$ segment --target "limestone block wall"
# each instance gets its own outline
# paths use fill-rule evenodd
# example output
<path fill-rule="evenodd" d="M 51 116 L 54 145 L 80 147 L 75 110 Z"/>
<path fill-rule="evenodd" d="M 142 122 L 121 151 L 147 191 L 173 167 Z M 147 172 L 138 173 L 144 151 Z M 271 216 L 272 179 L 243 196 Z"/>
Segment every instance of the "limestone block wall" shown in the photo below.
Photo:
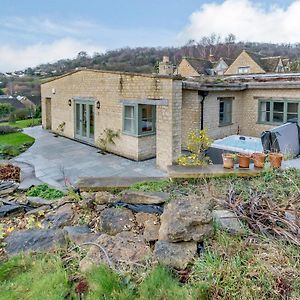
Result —
<path fill-rule="evenodd" d="M 182 96 L 182 100 L 181 129 L 181 133 L 182 145 L 183 149 L 186 149 L 188 135 L 191 130 L 195 130 L 200 129 L 200 109 L 201 105 L 200 103 L 201 99 L 198 95 L 198 91 L 190 90 L 183 90 Z"/>
<path fill-rule="evenodd" d="M 247 53 L 248 52 L 243 51 L 229 67 L 225 72 L 224 75 L 233 75 L 238 74 L 238 68 L 241 67 L 250 67 L 250 69 L 249 73 L 253 74 L 257 74 L 266 73 Z"/>
<path fill-rule="evenodd" d="M 139 138 L 123 134 L 122 131 L 122 105 L 119 101 L 123 99 L 138 100 L 149 98 L 158 99 L 162 98 L 172 100 L 172 79 L 148 75 L 88 70 L 82 70 L 43 84 L 41 88 L 42 92 L 43 126 L 45 126 L 46 118 L 45 100 L 47 97 L 51 98 L 51 109 L 52 129 L 54 132 L 61 122 L 66 122 L 65 129 L 63 134 L 70 138 L 74 138 L 75 132 L 74 123 L 74 102 L 73 97 L 84 97 L 94 99 L 95 103 L 100 100 L 101 106 L 99 110 L 95 107 L 95 139 L 96 141 L 105 128 L 110 128 L 116 131 L 120 130 L 121 134 L 119 138 L 115 140 L 116 146 L 109 146 L 109 150 L 117 154 L 136 160 L 149 158 L 155 156 L 156 142 L 156 135 Z M 69 99 L 72 99 L 72 103 L 71 108 L 68 104 Z M 164 91 L 167 87 L 167 92 Z"/>

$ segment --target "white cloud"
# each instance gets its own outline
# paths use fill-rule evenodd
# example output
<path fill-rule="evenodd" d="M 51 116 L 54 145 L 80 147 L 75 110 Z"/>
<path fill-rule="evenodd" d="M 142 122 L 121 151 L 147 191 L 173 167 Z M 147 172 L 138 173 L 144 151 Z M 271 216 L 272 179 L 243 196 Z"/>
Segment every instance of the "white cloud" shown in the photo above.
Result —
<path fill-rule="evenodd" d="M 91 54 L 95 52 L 102 52 L 105 50 L 99 46 L 86 41 L 78 40 L 71 38 L 61 38 L 63 39 L 56 40 L 50 43 L 39 43 L 27 46 L 23 46 L 18 47 L 14 45 L 0 45 L 0 72 L 13 71 L 35 66 L 42 63 L 54 62 L 60 59 L 67 58 L 72 58 L 76 56 L 80 51 L 85 51 Z"/>
<path fill-rule="evenodd" d="M 247 0 L 225 0 L 221 3 L 207 3 L 201 6 L 200 10 L 195 12 L 190 16 L 190 20 L 188 25 L 178 36 L 179 41 L 184 43 L 191 39 L 198 40 L 203 36 L 207 36 L 213 33 L 219 34 L 224 37 L 231 33 L 235 34 L 239 40 L 248 41 L 287 43 L 293 43 L 300 42 L 300 0 L 295 0 L 287 8 L 281 8 L 277 6 L 271 6 L 267 10 L 258 4 Z"/>

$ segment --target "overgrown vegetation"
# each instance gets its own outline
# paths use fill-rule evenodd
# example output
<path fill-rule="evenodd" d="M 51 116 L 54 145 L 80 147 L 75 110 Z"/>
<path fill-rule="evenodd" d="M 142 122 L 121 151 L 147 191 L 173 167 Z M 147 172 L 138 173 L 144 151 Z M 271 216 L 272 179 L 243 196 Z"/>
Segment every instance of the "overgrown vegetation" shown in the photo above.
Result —
<path fill-rule="evenodd" d="M 151 192 L 160 192 L 165 191 L 169 188 L 172 187 L 173 183 L 169 180 L 158 180 L 156 181 L 151 181 L 133 184 L 130 188 L 130 190 L 136 191 Z"/>
<path fill-rule="evenodd" d="M 106 152 L 109 145 L 115 145 L 115 139 L 120 137 L 120 133 L 121 132 L 117 131 L 112 130 L 114 129 L 106 128 L 99 137 L 97 141 L 97 145 L 102 151 Z"/>
<path fill-rule="evenodd" d="M 62 191 L 52 188 L 51 188 L 46 184 L 42 184 L 37 186 L 36 186 L 29 189 L 26 194 L 28 196 L 35 197 L 39 197 L 50 200 L 60 198 L 64 196 L 64 194 Z"/>

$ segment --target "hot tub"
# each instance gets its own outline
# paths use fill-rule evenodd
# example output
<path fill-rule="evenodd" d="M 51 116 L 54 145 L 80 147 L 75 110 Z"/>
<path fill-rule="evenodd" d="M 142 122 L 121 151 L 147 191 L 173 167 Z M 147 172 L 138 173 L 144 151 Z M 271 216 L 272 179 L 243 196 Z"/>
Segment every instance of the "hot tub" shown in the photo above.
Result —
<path fill-rule="evenodd" d="M 263 152 L 263 148 L 262 143 L 260 138 L 251 137 L 247 136 L 236 135 L 232 135 L 221 139 L 215 140 L 211 146 L 208 150 L 207 154 L 211 159 L 214 164 L 222 163 L 222 153 L 240 153 L 251 154 L 255 152 Z"/>

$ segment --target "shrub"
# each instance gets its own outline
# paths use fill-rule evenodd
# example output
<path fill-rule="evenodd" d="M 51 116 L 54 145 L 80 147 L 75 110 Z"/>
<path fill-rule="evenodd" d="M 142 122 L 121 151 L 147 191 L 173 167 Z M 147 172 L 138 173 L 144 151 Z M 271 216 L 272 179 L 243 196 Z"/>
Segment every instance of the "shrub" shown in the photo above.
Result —
<path fill-rule="evenodd" d="M 212 143 L 212 141 L 209 137 L 206 129 L 203 130 L 194 130 L 189 133 L 188 138 L 188 142 L 187 146 L 188 150 L 192 153 L 189 155 L 184 155 L 180 157 L 177 161 L 179 165 L 186 166 L 200 166 L 209 164 L 210 160 L 208 156 L 206 156 L 206 152 Z"/>
<path fill-rule="evenodd" d="M 14 133 L 20 131 L 20 129 L 15 127 L 9 126 L 0 126 L 0 135 L 2 135 L 10 133 Z"/>
<path fill-rule="evenodd" d="M 9 116 L 8 121 L 10 124 L 15 124 L 16 122 L 16 116 L 14 112 L 11 112 Z"/>
<path fill-rule="evenodd" d="M 18 156 L 21 152 L 20 146 L 16 145 L 0 145 L 0 153 L 2 156 L 13 157 Z"/>
<path fill-rule="evenodd" d="M 16 120 L 22 120 L 27 119 L 30 115 L 30 109 L 26 108 L 22 109 L 19 109 L 15 111 Z"/>
<path fill-rule="evenodd" d="M 64 194 L 62 191 L 52 188 L 50 188 L 47 184 L 44 184 L 40 185 L 33 187 L 27 191 L 26 195 L 28 196 L 35 197 L 40 197 L 44 199 L 48 199 L 48 200 L 60 198 L 64 196 Z"/>

